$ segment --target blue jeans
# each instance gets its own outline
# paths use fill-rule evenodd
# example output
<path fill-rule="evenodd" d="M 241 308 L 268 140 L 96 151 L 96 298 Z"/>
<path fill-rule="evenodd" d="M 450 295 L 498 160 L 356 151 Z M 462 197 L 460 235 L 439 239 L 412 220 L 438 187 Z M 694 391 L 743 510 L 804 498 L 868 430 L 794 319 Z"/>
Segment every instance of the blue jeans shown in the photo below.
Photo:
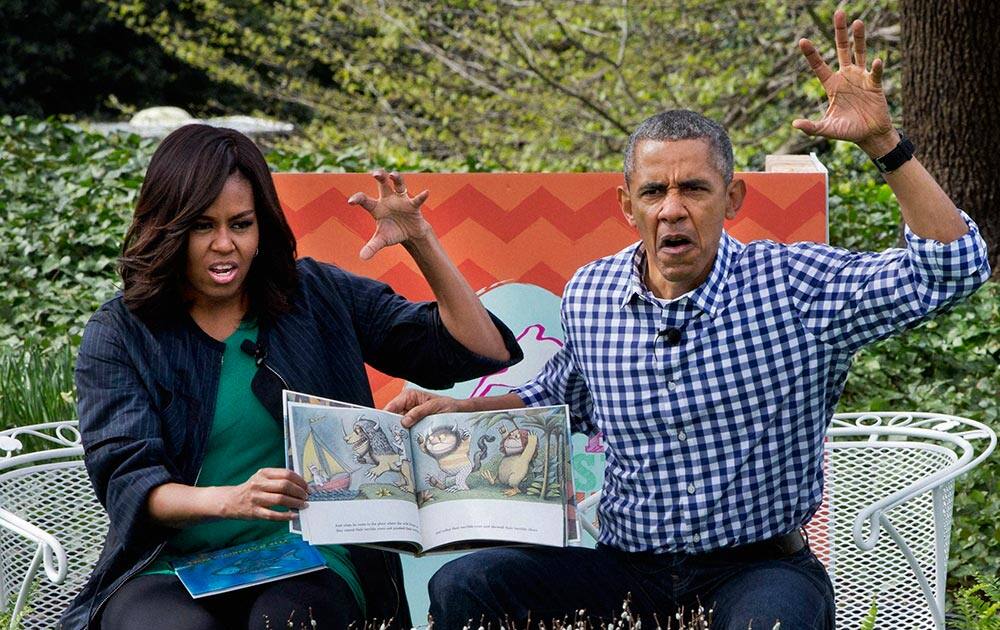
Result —
<path fill-rule="evenodd" d="M 540 622 L 550 628 L 554 619 L 580 619 L 585 616 L 592 623 L 619 618 L 627 598 L 634 618 L 642 618 L 642 627 L 656 627 L 654 614 L 662 627 L 678 612 L 688 615 L 700 605 L 711 615 L 713 629 L 738 630 L 771 630 L 779 620 L 782 630 L 833 630 L 834 622 L 833 588 L 825 569 L 807 547 L 781 558 L 752 562 L 732 562 L 719 553 L 707 556 L 676 554 L 629 553 L 599 545 L 598 549 L 502 548 L 479 551 L 448 563 L 435 574 L 429 585 L 431 608 L 435 630 L 459 630 L 472 619 L 471 627 L 499 627 L 501 622 L 520 628 L 533 627 Z"/>

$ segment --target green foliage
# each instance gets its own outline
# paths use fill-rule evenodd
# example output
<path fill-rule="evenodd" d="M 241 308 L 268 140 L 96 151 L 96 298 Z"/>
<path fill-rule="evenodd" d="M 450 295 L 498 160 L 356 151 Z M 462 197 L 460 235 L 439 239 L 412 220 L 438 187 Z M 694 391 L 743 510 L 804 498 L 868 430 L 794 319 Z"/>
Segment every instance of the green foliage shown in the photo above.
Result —
<path fill-rule="evenodd" d="M 0 612 L 0 628 L 8 628 L 14 616 L 14 607 L 16 603 L 16 598 L 17 594 L 15 591 L 10 599 L 5 609 Z M 33 595 L 34 587 L 26 600 L 28 603 L 22 611 L 16 615 L 16 620 L 17 624 L 22 623 L 23 619 L 33 611 L 30 606 L 31 596 Z"/>
<path fill-rule="evenodd" d="M 266 159 L 272 170 L 280 172 L 365 172 L 377 167 L 404 172 L 425 171 L 470 171 L 479 170 L 466 163 L 454 162 L 446 163 L 421 156 L 409 150 L 389 147 L 377 147 L 372 150 L 367 150 L 359 146 L 349 146 L 343 149 L 336 149 L 337 144 L 323 145 L 310 140 L 294 139 L 276 142 L 266 153 Z"/>
<path fill-rule="evenodd" d="M 873 599 L 871 606 L 867 614 L 860 627 L 860 630 L 874 630 L 877 617 L 877 602 Z"/>
<path fill-rule="evenodd" d="M 53 344 L 78 341 L 86 319 L 102 301 L 111 297 L 115 289 L 115 263 L 124 229 L 153 145 L 134 136 L 105 137 L 78 131 L 57 122 L 0 116 L 0 217 L 0 269 L 4 270 L 4 281 L 0 288 L 0 345 L 19 346 L 26 340 L 43 338 Z"/>
<path fill-rule="evenodd" d="M 621 149 L 632 126 L 659 108 L 693 108 L 723 122 L 732 132 L 740 162 L 804 140 L 792 127 L 790 114 L 817 117 L 826 102 L 794 44 L 799 36 L 812 37 L 832 58 L 831 15 L 836 5 L 782 0 L 741 3 L 707 0 L 694 3 L 622 3 L 452 0 L 447 2 L 352 0 L 190 0 L 176 4 L 154 0 L 101 0 L 127 27 L 157 40 L 168 52 L 219 81 L 226 81 L 273 103 L 291 103 L 306 109 L 314 120 L 306 132 L 317 142 L 377 147 L 382 140 L 437 159 L 536 171 L 559 165 L 570 170 L 618 169 Z M 867 21 L 871 56 L 885 52 L 884 29 L 896 23 L 895 0 L 872 3 L 853 0 L 839 4 Z M 890 93 L 898 83 L 899 72 L 885 75 Z"/>
<path fill-rule="evenodd" d="M 867 156 L 853 145 L 845 142 L 834 142 L 828 152 L 819 157 L 829 171 L 829 227 L 831 244 L 845 249 L 867 251 L 879 251 L 899 245 L 901 217 L 898 204 L 891 190 Z"/>
<path fill-rule="evenodd" d="M 971 587 L 960 589 L 954 596 L 954 604 L 953 609 L 957 620 L 954 626 L 957 630 L 1000 630 L 1000 578 L 980 576 L 976 576 L 976 582 Z"/>
<path fill-rule="evenodd" d="M 989 283 L 968 300 L 936 318 L 921 325 L 914 331 L 895 336 L 868 348 L 858 354 L 842 400 L 842 406 L 861 409 L 884 410 L 901 408 L 964 414 L 994 426 L 1000 425 L 1000 409 L 995 394 L 1000 390 L 1000 284 Z"/>
<path fill-rule="evenodd" d="M 203 71 L 193 68 L 164 52 L 151 37 L 136 33 L 109 16 L 107 8 L 95 0 L 4 0 L 0 5 L 0 22 L 4 27 L 0 34 L 0 113 L 27 114 L 37 117 L 54 114 L 115 114 L 119 101 L 129 107 L 143 107 L 167 103 L 184 107 L 195 112 L 213 113 L 221 111 L 220 102 L 246 110 L 262 108 L 263 101 L 228 83 L 212 81 Z"/>

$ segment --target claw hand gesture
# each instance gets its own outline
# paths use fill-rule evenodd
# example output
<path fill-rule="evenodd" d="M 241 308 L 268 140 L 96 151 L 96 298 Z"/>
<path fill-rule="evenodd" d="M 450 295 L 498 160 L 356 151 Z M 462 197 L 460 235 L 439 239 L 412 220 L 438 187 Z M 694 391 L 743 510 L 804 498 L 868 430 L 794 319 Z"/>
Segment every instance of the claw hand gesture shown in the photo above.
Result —
<path fill-rule="evenodd" d="M 430 194 L 426 190 L 412 197 L 409 196 L 402 178 L 398 173 L 387 173 L 381 169 L 377 169 L 372 174 L 379 184 L 379 198 L 376 200 L 361 192 L 355 193 L 347 202 L 352 205 L 360 205 L 373 216 L 376 222 L 376 229 L 374 234 L 360 252 L 360 259 L 370 260 L 378 250 L 391 245 L 417 240 L 425 237 L 432 229 L 421 213 L 420 207 Z"/>
<path fill-rule="evenodd" d="M 792 126 L 808 134 L 854 142 L 870 154 L 879 152 L 882 146 L 895 147 L 895 141 L 888 139 L 895 134 L 881 82 L 883 67 L 882 59 L 874 59 L 870 72 L 866 66 L 866 50 L 864 24 L 856 19 L 850 28 L 853 39 L 853 59 L 845 12 L 837 10 L 834 15 L 834 26 L 839 70 L 835 72 L 824 62 L 814 45 L 807 39 L 800 39 L 799 47 L 816 77 L 820 80 L 829 100 L 827 110 L 820 121 L 796 119 Z"/>

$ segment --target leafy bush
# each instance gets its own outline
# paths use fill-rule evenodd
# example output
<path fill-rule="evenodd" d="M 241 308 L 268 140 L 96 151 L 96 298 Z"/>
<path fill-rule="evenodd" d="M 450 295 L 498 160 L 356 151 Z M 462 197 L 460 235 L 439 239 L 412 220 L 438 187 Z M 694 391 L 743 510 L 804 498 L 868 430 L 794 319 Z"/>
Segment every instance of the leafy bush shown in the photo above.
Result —
<path fill-rule="evenodd" d="M 955 615 L 957 622 L 953 626 L 961 630 L 1000 630 L 1000 579 L 977 576 L 973 586 L 959 590 L 955 596 Z"/>
<path fill-rule="evenodd" d="M 850 143 L 834 142 L 828 154 L 820 156 L 829 173 L 829 229 L 831 245 L 851 250 L 880 251 L 897 245 L 900 235 L 899 229 L 901 218 L 898 205 L 892 192 L 866 155 Z"/>
<path fill-rule="evenodd" d="M 126 223 L 153 145 L 135 136 L 108 137 L 80 132 L 58 122 L 6 117 L 0 118 L 0 217 L 0 264 L 5 276 L 0 291 L 0 345 L 19 347 L 29 340 L 58 345 L 78 341 L 88 315 L 115 292 L 115 263 Z"/>

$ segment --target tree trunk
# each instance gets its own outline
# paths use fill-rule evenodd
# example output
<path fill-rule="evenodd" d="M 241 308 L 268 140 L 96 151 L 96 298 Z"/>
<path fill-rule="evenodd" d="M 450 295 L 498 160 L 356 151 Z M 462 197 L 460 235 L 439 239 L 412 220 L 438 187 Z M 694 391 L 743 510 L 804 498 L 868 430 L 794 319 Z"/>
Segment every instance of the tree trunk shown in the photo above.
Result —
<path fill-rule="evenodd" d="M 992 0 L 900 0 L 902 38 L 904 130 L 916 144 L 918 157 L 958 206 L 976 221 L 989 247 L 989 256 L 995 279 L 1000 266 L 1000 169 L 997 149 L 1000 138 L 1000 63 L 997 56 L 1000 45 L 1000 2 Z"/>

